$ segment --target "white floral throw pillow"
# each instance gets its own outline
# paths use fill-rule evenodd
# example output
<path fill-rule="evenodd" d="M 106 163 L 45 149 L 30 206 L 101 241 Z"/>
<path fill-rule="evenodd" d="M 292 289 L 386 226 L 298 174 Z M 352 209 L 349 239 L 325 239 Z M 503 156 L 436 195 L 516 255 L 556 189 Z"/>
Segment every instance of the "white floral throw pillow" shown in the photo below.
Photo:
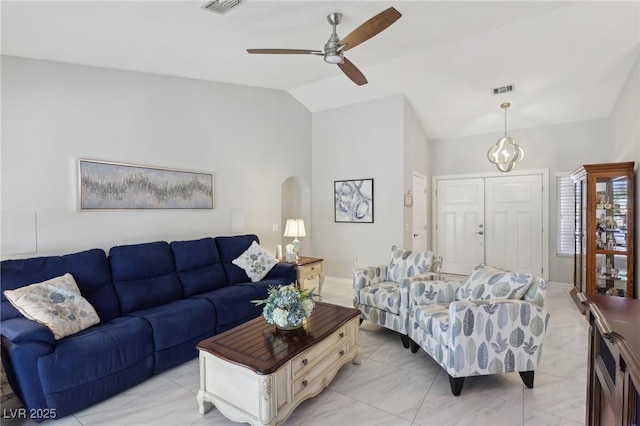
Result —
<path fill-rule="evenodd" d="M 403 278 L 425 274 L 430 271 L 434 257 L 432 251 L 411 251 L 392 244 L 391 251 L 391 260 L 387 272 L 386 281 L 398 281 Z"/>
<path fill-rule="evenodd" d="M 457 300 L 482 300 L 505 299 L 521 299 L 534 280 L 534 275 L 527 273 L 518 273 L 495 267 L 488 265 L 482 264 L 477 266 L 471 274 L 466 279 L 457 291 Z"/>
<path fill-rule="evenodd" d="M 33 284 L 13 290 L 4 291 L 5 296 L 18 311 L 27 318 L 45 325 L 51 330 L 56 340 L 76 333 L 100 322 L 99 317 L 91 304 L 82 296 L 72 274 L 68 274 L 39 283 Z"/>
<path fill-rule="evenodd" d="M 249 248 L 237 258 L 231 262 L 244 270 L 253 283 L 259 281 L 279 262 L 275 258 L 261 248 L 262 247 L 254 240 Z"/>

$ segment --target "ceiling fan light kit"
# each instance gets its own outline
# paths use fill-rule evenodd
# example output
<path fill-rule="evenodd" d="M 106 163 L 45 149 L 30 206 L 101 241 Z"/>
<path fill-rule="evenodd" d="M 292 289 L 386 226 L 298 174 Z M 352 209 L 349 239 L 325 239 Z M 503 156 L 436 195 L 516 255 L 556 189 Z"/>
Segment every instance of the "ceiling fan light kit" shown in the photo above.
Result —
<path fill-rule="evenodd" d="M 338 65 L 345 75 L 358 85 L 362 85 L 367 84 L 367 80 L 360 70 L 344 56 L 344 52 L 358 45 L 380 33 L 396 21 L 402 16 L 395 8 L 391 7 L 366 21 L 343 39 L 342 40 L 338 37 L 336 29 L 342 18 L 342 14 L 337 12 L 331 14 L 327 16 L 328 22 L 332 25 L 333 29 L 331 36 L 324 46 L 324 51 L 314 50 L 292 49 L 247 49 L 247 52 L 253 54 L 305 54 L 322 55 L 326 63 Z"/>
<path fill-rule="evenodd" d="M 324 57 L 325 62 L 332 64 L 338 64 L 343 63 L 344 59 L 342 55 L 338 54 L 329 54 Z"/>
<path fill-rule="evenodd" d="M 518 145 L 513 138 L 507 136 L 507 109 L 512 105 L 508 102 L 504 102 L 500 106 L 505 112 L 505 135 L 503 138 L 499 139 L 495 146 L 489 149 L 487 156 L 490 162 L 496 165 L 497 169 L 503 172 L 510 172 L 515 168 L 516 164 L 522 161 L 525 155 L 524 149 Z"/>

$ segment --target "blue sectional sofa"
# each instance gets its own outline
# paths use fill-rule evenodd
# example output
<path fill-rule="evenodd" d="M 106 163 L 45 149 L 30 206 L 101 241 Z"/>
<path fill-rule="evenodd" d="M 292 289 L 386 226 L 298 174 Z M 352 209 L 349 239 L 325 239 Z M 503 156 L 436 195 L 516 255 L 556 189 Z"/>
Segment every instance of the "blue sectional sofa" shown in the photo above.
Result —
<path fill-rule="evenodd" d="M 145 380 L 155 374 L 173 367 L 197 356 L 196 344 L 201 340 L 229 329 L 261 314 L 261 307 L 256 307 L 250 300 L 267 298 L 268 287 L 289 284 L 295 281 L 295 269 L 292 264 L 278 263 L 261 281 L 252 282 L 243 270 L 231 262 L 259 238 L 255 234 L 184 241 L 147 243 L 112 247 L 107 256 L 103 250 L 95 249 L 67 255 L 2 261 L 0 273 L 2 291 L 0 332 L 2 340 L 2 359 L 10 384 L 29 412 L 39 421 L 47 417 L 63 417 L 106 399 Z M 91 303 L 100 318 L 100 323 L 56 341 L 50 329 L 26 318 L 6 299 L 4 292 L 66 274 L 73 276 L 83 297 Z"/>

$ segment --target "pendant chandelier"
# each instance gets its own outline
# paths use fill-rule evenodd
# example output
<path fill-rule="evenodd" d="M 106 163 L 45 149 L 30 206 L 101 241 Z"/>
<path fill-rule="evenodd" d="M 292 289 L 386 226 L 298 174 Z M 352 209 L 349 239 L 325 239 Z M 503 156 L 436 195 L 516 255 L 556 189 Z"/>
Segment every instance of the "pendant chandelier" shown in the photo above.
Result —
<path fill-rule="evenodd" d="M 523 148 L 516 144 L 515 140 L 507 136 L 507 109 L 512 105 L 506 101 L 499 106 L 505 111 L 505 136 L 498 141 L 495 146 L 489 149 L 487 156 L 490 162 L 494 163 L 498 169 L 503 172 L 508 172 L 513 170 L 517 163 L 521 162 L 524 158 L 525 154 Z"/>

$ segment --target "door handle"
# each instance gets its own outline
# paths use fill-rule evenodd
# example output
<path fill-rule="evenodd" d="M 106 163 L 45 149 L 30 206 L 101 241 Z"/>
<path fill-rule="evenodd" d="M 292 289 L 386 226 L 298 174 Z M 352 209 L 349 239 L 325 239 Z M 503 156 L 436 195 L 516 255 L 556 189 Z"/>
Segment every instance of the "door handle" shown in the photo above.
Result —
<path fill-rule="evenodd" d="M 485 234 L 481 231 L 477 232 L 478 235 L 482 235 Z"/>
<path fill-rule="evenodd" d="M 413 237 L 416 237 L 420 235 L 421 234 L 413 234 Z"/>

